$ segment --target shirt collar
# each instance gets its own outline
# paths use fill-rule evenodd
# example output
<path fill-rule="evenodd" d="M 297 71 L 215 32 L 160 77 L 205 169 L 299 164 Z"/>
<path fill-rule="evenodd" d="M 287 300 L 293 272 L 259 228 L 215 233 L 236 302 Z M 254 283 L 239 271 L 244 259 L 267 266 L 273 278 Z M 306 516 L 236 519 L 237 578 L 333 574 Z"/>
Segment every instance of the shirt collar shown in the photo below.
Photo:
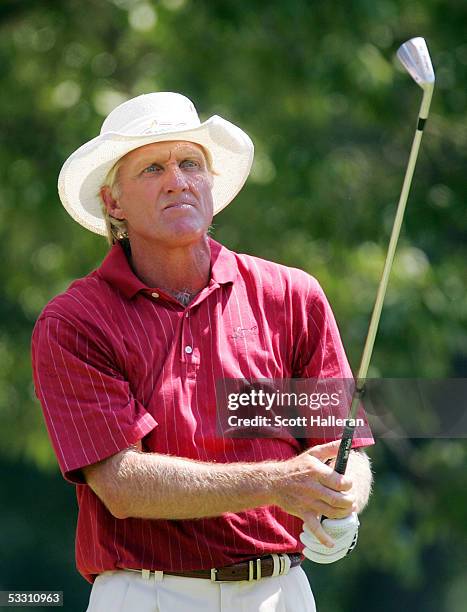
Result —
<path fill-rule="evenodd" d="M 117 243 L 113 245 L 97 271 L 97 273 L 101 278 L 120 291 L 130 300 L 140 291 L 148 291 L 152 290 L 135 275 L 128 261 L 124 251 L 120 244 Z M 237 277 L 238 271 L 236 258 L 234 253 L 209 237 L 209 241 L 211 252 L 211 281 L 215 282 L 219 284 L 233 283 Z"/>
<path fill-rule="evenodd" d="M 209 240 L 211 252 L 211 280 L 219 284 L 234 283 L 238 273 L 237 261 L 234 253 L 216 241 L 210 238 Z"/>
<path fill-rule="evenodd" d="M 120 291 L 129 299 L 133 298 L 139 291 L 149 289 L 136 275 L 133 271 L 128 261 L 122 246 L 118 243 L 113 245 L 97 271 L 97 273 L 101 278 Z"/>

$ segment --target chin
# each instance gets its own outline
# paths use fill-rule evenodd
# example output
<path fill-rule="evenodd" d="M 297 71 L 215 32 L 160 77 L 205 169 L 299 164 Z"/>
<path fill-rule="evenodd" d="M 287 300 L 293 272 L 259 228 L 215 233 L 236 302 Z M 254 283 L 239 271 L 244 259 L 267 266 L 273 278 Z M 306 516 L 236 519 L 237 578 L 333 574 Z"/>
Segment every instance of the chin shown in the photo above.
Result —
<path fill-rule="evenodd" d="M 188 244 L 192 242 L 196 242 L 204 238 L 208 230 L 209 226 L 204 223 L 194 222 L 194 220 L 186 218 L 187 219 L 180 219 L 169 227 L 163 233 L 170 242 L 179 242 L 182 244 Z"/>
<path fill-rule="evenodd" d="M 177 231 L 168 232 L 161 235 L 160 233 L 156 236 L 147 236 L 147 240 L 161 245 L 165 245 L 169 248 L 173 248 L 186 247 L 198 243 L 203 242 L 207 236 L 208 227 L 204 227 L 202 228 L 190 229 L 184 228 Z"/>

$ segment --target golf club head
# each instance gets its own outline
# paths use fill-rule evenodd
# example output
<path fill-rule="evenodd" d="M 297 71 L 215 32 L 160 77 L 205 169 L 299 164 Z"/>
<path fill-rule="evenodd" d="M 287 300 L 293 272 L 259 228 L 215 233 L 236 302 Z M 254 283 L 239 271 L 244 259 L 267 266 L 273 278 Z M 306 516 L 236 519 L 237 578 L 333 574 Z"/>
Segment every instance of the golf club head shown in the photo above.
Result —
<path fill-rule="evenodd" d="M 432 89 L 435 81 L 435 76 L 431 60 L 425 40 L 421 37 L 417 37 L 411 39 L 400 46 L 397 52 L 397 55 L 402 64 L 416 82 L 423 90 Z"/>

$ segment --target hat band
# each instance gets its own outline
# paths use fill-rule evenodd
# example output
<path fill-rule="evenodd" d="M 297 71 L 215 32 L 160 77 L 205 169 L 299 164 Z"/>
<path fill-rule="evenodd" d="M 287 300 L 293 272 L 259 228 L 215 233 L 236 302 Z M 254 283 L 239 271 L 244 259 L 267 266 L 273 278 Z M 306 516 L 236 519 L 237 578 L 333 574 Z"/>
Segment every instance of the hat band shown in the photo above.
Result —
<path fill-rule="evenodd" d="M 196 128 L 199 127 L 200 123 L 199 119 L 193 119 L 190 121 L 159 120 L 153 117 L 144 117 L 144 118 L 133 121 L 125 125 L 124 129 L 115 130 L 118 133 L 126 135 L 142 135 L 161 134 L 170 132 Z M 110 132 L 114 130 L 105 130 Z"/>

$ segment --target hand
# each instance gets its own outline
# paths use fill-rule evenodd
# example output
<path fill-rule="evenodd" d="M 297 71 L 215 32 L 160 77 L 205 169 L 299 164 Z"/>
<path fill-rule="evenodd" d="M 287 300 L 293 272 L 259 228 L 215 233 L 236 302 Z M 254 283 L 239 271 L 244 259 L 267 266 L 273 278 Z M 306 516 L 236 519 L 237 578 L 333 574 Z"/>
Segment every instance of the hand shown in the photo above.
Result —
<path fill-rule="evenodd" d="M 311 530 L 304 524 L 300 539 L 305 546 L 303 553 L 307 558 L 317 563 L 324 564 L 332 563 L 342 558 L 351 552 L 356 547 L 358 536 L 359 520 L 357 514 L 355 512 L 343 519 L 326 519 L 321 523 L 324 530 L 335 542 L 334 547 L 330 549 L 319 541 Z"/>
<path fill-rule="evenodd" d="M 281 463 L 279 481 L 276 480 L 274 485 L 275 499 L 274 503 L 282 508 L 287 512 L 301 518 L 307 525 L 308 530 L 314 533 L 319 542 L 329 547 L 333 547 L 333 541 L 323 528 L 318 517 L 323 515 L 333 519 L 343 519 L 356 509 L 354 495 L 349 491 L 352 487 L 352 479 L 347 475 L 340 475 L 323 462 L 336 456 L 340 445 L 340 440 L 325 444 L 315 446 L 298 456 Z"/>

